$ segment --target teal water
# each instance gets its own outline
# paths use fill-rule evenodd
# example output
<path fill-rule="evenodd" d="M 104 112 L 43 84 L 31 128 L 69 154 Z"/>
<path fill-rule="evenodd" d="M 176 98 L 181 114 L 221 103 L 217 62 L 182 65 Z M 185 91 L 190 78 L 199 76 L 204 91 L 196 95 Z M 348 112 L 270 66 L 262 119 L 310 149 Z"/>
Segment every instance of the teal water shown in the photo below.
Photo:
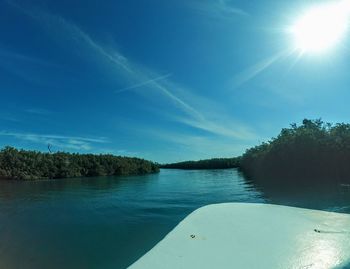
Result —
<path fill-rule="evenodd" d="M 293 190 L 283 193 L 277 190 L 258 190 L 250 184 L 234 169 L 224 170 L 196 171 L 164 170 L 157 174 L 129 177 L 101 177 L 97 178 L 26 182 L 18 182 L 4 181 L 0 182 L 0 268 L 113 268 L 125 268 L 139 258 L 159 241 L 187 215 L 195 209 L 208 204 L 226 202 L 268 202 L 350 213 L 350 186 L 340 186 L 333 189 L 312 189 L 304 193 L 299 190 Z"/>

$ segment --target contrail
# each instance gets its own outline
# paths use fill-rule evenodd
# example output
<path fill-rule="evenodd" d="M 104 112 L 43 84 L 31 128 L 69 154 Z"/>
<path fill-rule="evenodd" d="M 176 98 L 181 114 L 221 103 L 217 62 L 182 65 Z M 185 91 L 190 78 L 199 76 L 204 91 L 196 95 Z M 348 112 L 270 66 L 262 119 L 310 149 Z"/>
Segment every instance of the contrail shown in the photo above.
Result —
<path fill-rule="evenodd" d="M 131 86 L 120 89 L 115 91 L 117 93 L 125 92 L 126 91 L 137 88 L 144 86 L 145 86 L 154 82 L 158 81 L 163 80 L 171 76 L 172 74 L 170 73 L 168 74 L 151 79 L 148 80 L 137 84 L 135 84 Z"/>
<path fill-rule="evenodd" d="M 99 44 L 83 31 L 76 25 L 66 20 L 62 17 L 58 15 L 54 15 L 48 12 L 38 9 L 28 10 L 20 6 L 15 2 L 11 0 L 4 0 L 12 6 L 18 9 L 28 16 L 43 23 L 43 25 L 55 25 L 55 28 L 69 36 L 73 41 L 81 43 L 94 50 L 96 54 L 116 65 L 119 69 L 118 71 L 121 76 L 123 76 L 129 80 L 137 81 L 146 80 L 140 83 L 115 91 L 118 93 L 139 87 L 151 84 L 154 89 L 156 89 L 179 106 L 184 111 L 196 119 L 201 119 L 204 117 L 198 111 L 189 104 L 168 90 L 166 86 L 159 82 L 172 75 L 170 74 L 164 75 L 151 79 L 148 74 L 139 69 L 122 54 L 116 50 L 111 52 Z"/>

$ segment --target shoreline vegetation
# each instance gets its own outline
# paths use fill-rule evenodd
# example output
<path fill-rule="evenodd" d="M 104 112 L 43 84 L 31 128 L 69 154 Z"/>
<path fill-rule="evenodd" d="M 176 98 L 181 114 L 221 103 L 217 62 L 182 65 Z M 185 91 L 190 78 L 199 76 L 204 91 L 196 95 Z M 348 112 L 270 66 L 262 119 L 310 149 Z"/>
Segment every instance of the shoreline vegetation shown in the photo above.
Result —
<path fill-rule="evenodd" d="M 350 124 L 340 123 L 334 124 L 326 123 L 319 119 L 314 120 L 304 119 L 301 125 L 291 124 L 289 128 L 284 128 L 277 137 L 247 150 L 242 156 L 226 159 L 213 159 L 197 161 L 192 161 L 161 165 L 160 168 L 183 169 L 206 169 L 237 168 L 245 175 L 247 179 L 257 184 L 297 184 L 295 185 L 307 184 L 350 183 Z"/>
<path fill-rule="evenodd" d="M 350 183 L 350 124 L 341 123 L 335 124 L 325 123 L 320 119 L 314 120 L 304 119 L 301 125 L 291 124 L 289 128 L 284 128 L 277 137 L 247 150 L 242 156 L 230 158 L 218 158 L 196 161 L 189 161 L 166 164 L 159 164 L 138 158 L 124 157 L 109 155 L 79 154 L 61 152 L 53 153 L 43 153 L 35 151 L 18 150 L 11 147 L 6 147 L 0 151 L 0 179 L 22 179 L 27 180 L 102 176 L 125 175 L 136 175 L 159 172 L 159 168 L 172 169 L 218 169 L 237 168 L 245 175 L 247 179 L 257 184 L 310 184 L 337 183 L 346 184 Z"/>
<path fill-rule="evenodd" d="M 301 125 L 291 124 L 290 128 L 283 128 L 278 136 L 265 143 L 247 150 L 243 155 L 240 162 L 240 170 L 250 179 L 255 183 L 272 184 L 278 185 L 287 183 L 299 185 L 308 184 L 350 183 L 350 124 L 341 123 L 335 124 L 325 123 L 320 119 L 314 120 L 304 119 Z"/>
<path fill-rule="evenodd" d="M 216 158 L 203 160 L 195 161 L 187 161 L 175 163 L 172 163 L 160 165 L 160 168 L 171 169 L 195 170 L 218 169 L 220 169 L 239 168 L 240 158 L 238 157 L 235 157 L 231 158 Z"/>
<path fill-rule="evenodd" d="M 43 153 L 36 151 L 18 150 L 12 147 L 5 147 L 0 152 L 0 179 L 25 180 L 51 179 L 85 177 L 102 176 L 129 175 L 140 175 L 150 173 L 155 173 L 159 172 L 159 168 L 157 164 L 149 161 L 137 158 L 125 157 L 110 155 L 81 154 L 60 152 L 54 153 Z"/>

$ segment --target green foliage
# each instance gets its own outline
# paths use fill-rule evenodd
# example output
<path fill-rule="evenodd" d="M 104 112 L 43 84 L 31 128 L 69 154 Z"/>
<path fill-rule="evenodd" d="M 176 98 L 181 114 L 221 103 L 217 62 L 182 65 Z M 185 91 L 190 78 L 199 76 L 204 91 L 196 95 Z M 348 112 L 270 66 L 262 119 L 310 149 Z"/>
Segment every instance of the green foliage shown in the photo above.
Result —
<path fill-rule="evenodd" d="M 213 158 L 215 159 L 211 159 L 196 161 L 188 161 L 176 163 L 162 165 L 161 168 L 176 169 L 184 169 L 188 170 L 195 169 L 220 169 L 233 168 L 237 168 L 239 165 L 239 158 Z"/>
<path fill-rule="evenodd" d="M 152 162 L 136 158 L 122 157 L 110 155 L 76 154 L 61 152 L 52 154 L 33 151 L 18 150 L 11 147 L 6 147 L 0 151 L 0 178 L 9 179 L 21 179 L 25 180 L 42 179 L 67 178 L 80 177 L 101 176 L 124 175 L 153 173 L 159 171 L 158 166 Z"/>
<path fill-rule="evenodd" d="M 283 129 L 279 135 L 268 142 L 250 149 L 242 156 L 240 169 L 253 180 L 258 181 L 268 181 L 272 183 L 282 182 L 281 183 L 291 182 L 296 183 L 319 182 L 339 182 L 350 181 L 350 124 L 339 123 L 334 125 L 325 123 L 321 120 L 312 120 L 304 119 L 300 126 L 293 124 L 288 128 Z"/>

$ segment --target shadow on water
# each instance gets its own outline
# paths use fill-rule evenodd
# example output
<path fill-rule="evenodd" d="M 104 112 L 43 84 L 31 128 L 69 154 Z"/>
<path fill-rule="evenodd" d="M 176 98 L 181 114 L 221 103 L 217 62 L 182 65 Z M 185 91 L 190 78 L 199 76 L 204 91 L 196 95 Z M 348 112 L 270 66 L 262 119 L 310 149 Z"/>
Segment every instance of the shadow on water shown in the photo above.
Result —
<path fill-rule="evenodd" d="M 312 209 L 321 210 L 344 213 L 350 213 L 350 185 L 346 184 L 322 184 L 318 183 L 301 185 L 277 182 L 271 184 L 267 179 L 265 184 L 263 180 L 256 182 L 253 180 L 245 178 L 246 182 L 256 188 L 261 194 L 267 203 L 298 207 Z"/>

